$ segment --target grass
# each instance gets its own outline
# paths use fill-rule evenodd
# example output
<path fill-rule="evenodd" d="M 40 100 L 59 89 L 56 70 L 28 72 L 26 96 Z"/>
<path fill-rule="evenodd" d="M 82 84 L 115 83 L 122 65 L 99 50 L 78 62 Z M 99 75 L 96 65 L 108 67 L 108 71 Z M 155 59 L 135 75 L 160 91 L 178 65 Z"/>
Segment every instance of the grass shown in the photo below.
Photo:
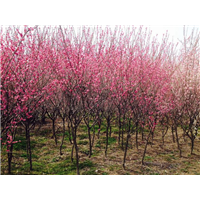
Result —
<path fill-rule="evenodd" d="M 180 139 L 183 156 L 180 159 L 176 143 L 173 143 L 171 134 L 167 134 L 165 137 L 165 145 L 161 148 L 162 139 L 158 130 L 155 135 L 153 145 L 148 145 L 144 162 L 148 163 L 143 166 L 141 164 L 141 160 L 145 144 L 146 143 L 141 142 L 141 136 L 139 133 L 139 146 L 138 151 L 135 147 L 135 138 L 134 136 L 130 138 L 129 144 L 131 148 L 128 148 L 126 159 L 126 170 L 123 169 L 122 164 L 124 153 L 121 147 L 118 146 L 118 142 L 117 135 L 113 134 L 108 139 L 108 148 L 107 157 L 105 154 L 106 134 L 102 130 L 106 127 L 102 126 L 102 127 L 99 140 L 95 134 L 95 139 L 91 158 L 87 157 L 89 156 L 88 133 L 83 131 L 84 127 L 82 124 L 77 133 L 77 142 L 79 150 L 79 154 L 80 158 L 79 163 L 80 173 L 83 175 L 103 175 L 122 174 L 120 175 L 139 174 L 159 175 L 166 174 L 200 174 L 199 162 L 200 154 L 199 147 L 200 149 L 200 141 L 198 138 L 195 140 L 194 155 L 190 155 L 190 151 L 189 140 Z M 21 140 L 21 142 L 14 144 L 13 149 L 12 170 L 12 174 L 39 174 L 76 175 L 76 162 L 75 149 L 74 152 L 74 161 L 71 163 L 71 154 L 72 144 L 70 144 L 68 137 L 69 136 L 67 130 L 65 133 L 65 139 L 62 151 L 63 155 L 59 155 L 59 149 L 62 138 L 62 133 L 57 133 L 58 140 L 58 144 L 56 147 L 54 139 L 51 139 L 51 132 L 48 128 L 44 129 L 37 133 L 32 133 L 31 140 L 33 170 L 30 172 L 26 149 L 26 141 L 23 130 L 14 140 Z M 7 174 L 7 156 L 6 147 L 4 146 L 1 150 L 1 174 Z M 112 133 L 117 133 L 118 129 L 114 126 L 112 126 Z M 95 130 L 98 129 L 96 125 Z"/>

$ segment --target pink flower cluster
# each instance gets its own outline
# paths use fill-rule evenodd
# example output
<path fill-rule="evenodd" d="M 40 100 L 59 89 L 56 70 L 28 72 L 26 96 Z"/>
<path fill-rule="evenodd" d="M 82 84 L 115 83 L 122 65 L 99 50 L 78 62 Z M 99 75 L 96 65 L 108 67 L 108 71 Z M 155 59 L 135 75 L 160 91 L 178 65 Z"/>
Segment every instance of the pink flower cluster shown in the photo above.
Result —
<path fill-rule="evenodd" d="M 7 139 L 6 142 L 2 143 L 2 145 L 7 145 L 7 150 L 5 151 L 10 152 L 11 143 L 12 144 L 16 144 L 15 143 L 21 142 L 21 140 L 17 141 L 13 141 L 13 137 L 8 133 L 7 135 Z M 1 139 L 2 141 L 2 138 Z"/>

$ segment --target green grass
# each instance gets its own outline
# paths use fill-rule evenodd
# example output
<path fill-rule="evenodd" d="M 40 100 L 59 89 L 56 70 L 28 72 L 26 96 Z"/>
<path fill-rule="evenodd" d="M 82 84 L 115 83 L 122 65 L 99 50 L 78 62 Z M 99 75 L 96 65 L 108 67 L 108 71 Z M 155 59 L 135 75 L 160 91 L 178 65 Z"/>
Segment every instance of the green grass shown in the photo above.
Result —
<path fill-rule="evenodd" d="M 26 141 L 25 136 L 21 134 L 15 138 L 16 141 L 21 139 L 21 142 L 14 144 L 13 149 L 13 154 L 14 156 L 12 162 L 12 174 L 34 174 L 41 175 L 45 174 L 60 175 L 76 175 L 76 161 L 75 156 L 72 163 L 70 158 L 72 145 L 70 143 L 68 137 L 70 136 L 66 130 L 65 137 L 65 141 L 63 147 L 64 156 L 59 156 L 59 146 L 60 142 L 56 147 L 54 140 L 46 137 L 43 134 L 48 132 L 44 130 L 40 134 L 36 134 L 31 137 L 32 163 L 33 169 L 34 170 L 30 171 L 30 165 L 27 157 L 26 146 Z M 80 173 L 84 175 L 94 175 L 98 174 L 94 171 L 96 170 L 95 165 L 91 160 L 87 159 L 79 162 Z M 88 145 L 88 140 L 82 140 L 88 138 L 88 134 L 81 134 L 78 141 L 78 145 L 82 147 L 78 150 L 87 154 L 89 154 L 89 149 L 83 146 Z M 0 168 L 3 172 L 1 173 L 6 173 L 7 167 L 7 157 L 6 146 L 3 151 L 1 151 L 0 157 L 2 162 L 0 164 Z M 58 141 L 61 141 L 62 133 L 57 135 L 58 137 Z M 94 153 L 98 153 L 95 151 L 94 149 Z"/>
<path fill-rule="evenodd" d="M 106 122 L 101 127 L 100 139 L 97 138 L 98 125 L 95 125 L 95 139 L 91 157 L 88 159 L 89 151 L 87 127 L 84 125 L 80 126 L 77 135 L 77 142 L 79 150 L 79 154 L 80 158 L 79 162 L 80 174 L 85 175 L 95 175 L 100 174 L 104 175 L 113 174 L 132 174 L 132 172 L 139 174 L 144 174 L 157 175 L 161 174 L 190 173 L 192 168 L 194 174 L 199 174 L 197 165 L 192 160 L 194 156 L 188 155 L 191 157 L 184 161 L 179 161 L 178 152 L 175 148 L 163 153 L 160 152 L 158 155 L 152 156 L 150 152 L 148 152 L 148 156 L 145 157 L 145 161 L 152 162 L 154 160 L 157 162 L 168 162 L 173 163 L 173 169 L 167 170 L 169 172 L 163 172 L 163 170 L 156 166 L 150 165 L 145 165 L 142 169 L 138 164 L 141 160 L 134 156 L 135 160 L 129 160 L 127 155 L 127 160 L 130 164 L 131 171 L 127 170 L 124 171 L 121 164 L 124 153 L 117 144 L 117 135 L 113 134 L 112 137 L 108 137 L 109 153 L 106 158 L 103 158 L 106 141 L 105 133 L 106 129 Z M 76 163 L 75 148 L 74 151 L 74 160 L 72 163 L 70 158 L 72 146 L 69 141 L 69 134 L 67 130 L 65 133 L 65 139 L 62 151 L 63 155 L 58 154 L 62 138 L 62 131 L 58 135 L 58 144 L 56 147 L 54 139 L 50 138 L 51 134 L 51 130 L 46 129 L 33 134 L 32 132 L 31 142 L 33 170 L 31 172 L 26 150 L 26 140 L 24 132 L 17 134 L 16 141 L 21 140 L 21 142 L 14 144 L 13 147 L 12 174 L 43 174 L 72 175 L 76 174 Z M 2 162 L 1 167 L 1 174 L 7 174 L 7 157 L 6 146 L 3 146 L 1 153 Z M 112 133 L 118 133 L 118 128 L 112 124 Z M 133 147 L 129 152 L 136 150 Z M 129 143 L 130 148 L 133 143 Z M 79 131 L 79 130 L 84 130 L 87 132 Z M 139 150 L 137 153 L 142 154 Z M 138 140 L 141 140 L 140 135 Z M 93 132 L 91 129 L 91 136 Z M 117 150 L 119 153 L 115 154 Z M 187 151 L 185 155 L 189 154 Z M 126 142 L 124 138 L 124 143 Z M 126 132 L 124 136 L 126 136 Z"/>
<path fill-rule="evenodd" d="M 88 143 L 88 141 L 79 141 L 78 144 L 81 145 L 87 145 Z"/>
<path fill-rule="evenodd" d="M 114 143 L 116 143 L 116 138 L 112 137 L 108 137 L 108 145 L 110 145 Z M 106 137 L 103 137 L 103 142 L 102 143 L 106 144 Z"/>
<path fill-rule="evenodd" d="M 65 141 L 69 141 L 71 138 L 71 142 L 73 140 L 72 133 L 69 138 L 69 132 L 67 130 L 65 133 L 64 139 Z M 61 133 L 57 135 L 59 135 L 59 136 L 63 137 L 63 133 Z"/>
<path fill-rule="evenodd" d="M 78 136 L 80 140 L 87 139 L 88 139 L 88 134 L 82 134 L 78 135 Z"/>

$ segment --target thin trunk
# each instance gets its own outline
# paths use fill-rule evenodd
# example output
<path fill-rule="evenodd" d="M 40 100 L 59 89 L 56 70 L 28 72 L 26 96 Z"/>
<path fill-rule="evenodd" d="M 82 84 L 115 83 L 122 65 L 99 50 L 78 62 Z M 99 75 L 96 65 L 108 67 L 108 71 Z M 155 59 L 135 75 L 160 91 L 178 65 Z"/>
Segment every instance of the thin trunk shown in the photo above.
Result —
<path fill-rule="evenodd" d="M 138 151 L 138 127 L 136 127 L 136 147 Z"/>
<path fill-rule="evenodd" d="M 121 131 L 122 141 L 122 150 L 124 150 L 124 130 L 122 126 L 122 133 Z"/>
<path fill-rule="evenodd" d="M 46 110 L 43 106 L 42 111 L 41 120 L 41 124 L 46 124 L 46 115 L 45 117 L 46 113 Z"/>
<path fill-rule="evenodd" d="M 126 141 L 126 143 L 124 155 L 123 163 L 123 167 L 125 170 L 125 163 L 126 157 L 128 146 L 128 141 L 130 137 L 130 133 L 128 133 Z"/>
<path fill-rule="evenodd" d="M 182 156 L 182 152 L 180 147 L 178 134 L 177 127 L 176 125 L 175 130 L 176 138 L 177 146 L 179 150 L 179 156 L 181 157 Z"/>
<path fill-rule="evenodd" d="M 193 135 L 192 131 L 191 134 L 191 156 L 193 153 L 194 145 L 195 135 Z"/>
<path fill-rule="evenodd" d="M 62 151 L 62 147 L 64 142 L 65 130 L 65 118 L 62 119 L 63 123 L 63 135 L 60 147 L 60 155 L 63 155 Z"/>
<path fill-rule="evenodd" d="M 72 144 L 71 135 L 71 130 L 69 122 L 68 124 L 68 130 L 69 134 L 68 139 L 69 137 L 70 144 Z"/>
<path fill-rule="evenodd" d="M 167 128 L 165 132 L 164 133 L 164 128 L 162 133 L 162 137 L 163 147 L 164 145 L 164 141 L 165 143 L 164 138 L 168 131 L 169 127 L 167 125 Z"/>
<path fill-rule="evenodd" d="M 175 143 L 174 128 L 173 125 L 171 129 L 172 129 L 172 135 L 173 143 Z"/>
<path fill-rule="evenodd" d="M 92 148 L 94 144 L 95 134 L 95 128 L 93 126 L 93 130 L 92 143 Z"/>
<path fill-rule="evenodd" d="M 8 157 L 8 174 L 11 174 L 11 163 L 13 155 L 12 153 L 13 145 L 14 144 L 11 144 L 10 151 L 7 153 Z"/>
<path fill-rule="evenodd" d="M 99 140 L 101 126 L 101 120 L 99 120 L 98 125 L 99 127 L 97 136 Z"/>
<path fill-rule="evenodd" d="M 193 153 L 194 143 L 194 139 L 192 139 L 191 143 L 192 141 L 191 148 L 191 156 Z"/>
<path fill-rule="evenodd" d="M 89 159 L 91 157 L 92 153 L 92 144 L 90 130 L 91 129 L 88 125 L 88 130 L 89 144 Z"/>
<path fill-rule="evenodd" d="M 13 153 L 13 143 L 9 144 L 11 145 L 9 149 L 8 148 L 9 152 L 7 153 L 8 157 L 8 174 L 11 174 L 11 166 L 13 155 L 12 151 Z M 15 136 L 16 132 L 16 128 L 13 134 L 12 132 L 12 140 L 14 141 Z"/>
<path fill-rule="evenodd" d="M 73 143 L 76 153 L 76 163 L 77 175 L 80 175 L 79 168 L 79 161 L 78 148 L 76 138 L 77 127 L 71 127 L 72 129 Z"/>
<path fill-rule="evenodd" d="M 119 115 L 119 123 L 118 121 L 119 125 L 118 140 L 118 145 L 120 145 L 120 141 L 121 133 L 121 120 Z"/>
<path fill-rule="evenodd" d="M 8 174 L 11 174 L 11 164 L 12 156 L 9 154 L 13 154 L 9 152 L 7 153 L 8 155 Z"/>
<path fill-rule="evenodd" d="M 150 131 L 149 133 L 146 141 L 145 148 L 143 154 L 142 161 L 142 165 L 144 165 L 144 160 L 147 148 L 149 140 L 151 133 Z"/>
<path fill-rule="evenodd" d="M 142 132 L 141 130 L 142 134 L 142 142 L 144 139 L 144 127 L 142 127 Z"/>
<path fill-rule="evenodd" d="M 105 156 L 107 156 L 108 142 L 108 134 L 109 126 L 109 122 L 107 122 L 106 135 L 106 143 L 105 152 Z"/>
<path fill-rule="evenodd" d="M 71 162 L 73 162 L 73 154 L 74 148 L 74 144 L 72 145 L 71 156 Z"/>
<path fill-rule="evenodd" d="M 109 133 L 110 138 L 111 137 L 112 129 L 111 125 L 110 124 Z"/>
<path fill-rule="evenodd" d="M 32 155 L 31 148 L 30 135 L 29 124 L 27 124 L 26 127 L 26 134 L 27 148 L 28 158 L 30 165 L 30 170 L 32 170 Z"/>
<path fill-rule="evenodd" d="M 55 131 L 55 119 L 53 119 L 52 122 L 52 126 L 53 134 L 52 138 L 56 139 L 55 140 L 56 147 L 57 145 L 57 139 Z"/>
<path fill-rule="evenodd" d="M 151 137 L 151 148 L 153 144 L 154 135 L 154 132 L 152 132 Z"/>

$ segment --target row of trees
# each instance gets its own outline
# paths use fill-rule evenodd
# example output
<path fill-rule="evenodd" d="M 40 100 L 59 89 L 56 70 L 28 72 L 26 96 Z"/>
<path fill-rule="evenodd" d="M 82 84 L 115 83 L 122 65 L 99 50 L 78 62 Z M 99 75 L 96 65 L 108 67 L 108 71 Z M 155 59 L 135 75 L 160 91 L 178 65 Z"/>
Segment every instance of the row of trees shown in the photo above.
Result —
<path fill-rule="evenodd" d="M 72 144 L 72 153 L 75 148 L 76 156 L 77 174 L 79 174 L 79 160 L 77 140 L 77 129 L 82 121 L 87 127 L 89 139 L 89 158 L 92 154 L 92 148 L 94 143 L 95 135 L 99 136 L 101 128 L 102 121 L 107 121 L 105 155 L 107 154 L 108 138 L 111 133 L 111 124 L 115 123 L 118 127 L 118 142 L 124 150 L 124 159 L 123 163 L 124 169 L 129 138 L 134 135 L 137 149 L 138 147 L 138 137 L 146 141 L 142 162 L 143 163 L 149 140 L 153 139 L 155 129 L 158 123 L 164 128 L 161 134 L 164 142 L 164 137 L 171 127 L 173 138 L 176 142 L 181 155 L 177 127 L 179 126 L 183 129 L 184 133 L 191 141 L 191 154 L 194 147 L 194 142 L 197 132 L 200 113 L 200 68 L 199 61 L 200 57 L 199 40 L 200 34 L 193 31 L 189 38 L 185 33 L 184 41 L 180 44 L 169 43 L 169 34 L 164 34 L 161 42 L 148 29 L 132 27 L 127 28 L 117 27 L 113 30 L 109 28 L 93 27 L 95 28 L 81 27 L 76 29 L 72 27 L 25 27 L 16 27 L 2 28 L 0 41 L 1 49 L 1 128 L 3 136 L 11 135 L 14 141 L 18 126 L 23 126 L 26 134 L 27 148 L 27 153 L 30 164 L 30 170 L 32 170 L 31 145 L 30 130 L 34 128 L 38 122 L 44 121 L 46 115 L 52 120 L 52 130 L 56 145 L 58 144 L 56 133 L 56 120 L 59 116 L 63 123 L 63 135 L 59 153 L 62 154 L 62 146 L 67 128 L 70 133 L 69 138 Z M 12 141 L 8 155 L 10 164 L 12 159 Z M 144 127 L 149 129 L 148 136 L 144 135 Z M 100 126 L 97 134 L 94 130 L 95 125 Z M 9 167 L 9 174 L 12 168 Z"/>

